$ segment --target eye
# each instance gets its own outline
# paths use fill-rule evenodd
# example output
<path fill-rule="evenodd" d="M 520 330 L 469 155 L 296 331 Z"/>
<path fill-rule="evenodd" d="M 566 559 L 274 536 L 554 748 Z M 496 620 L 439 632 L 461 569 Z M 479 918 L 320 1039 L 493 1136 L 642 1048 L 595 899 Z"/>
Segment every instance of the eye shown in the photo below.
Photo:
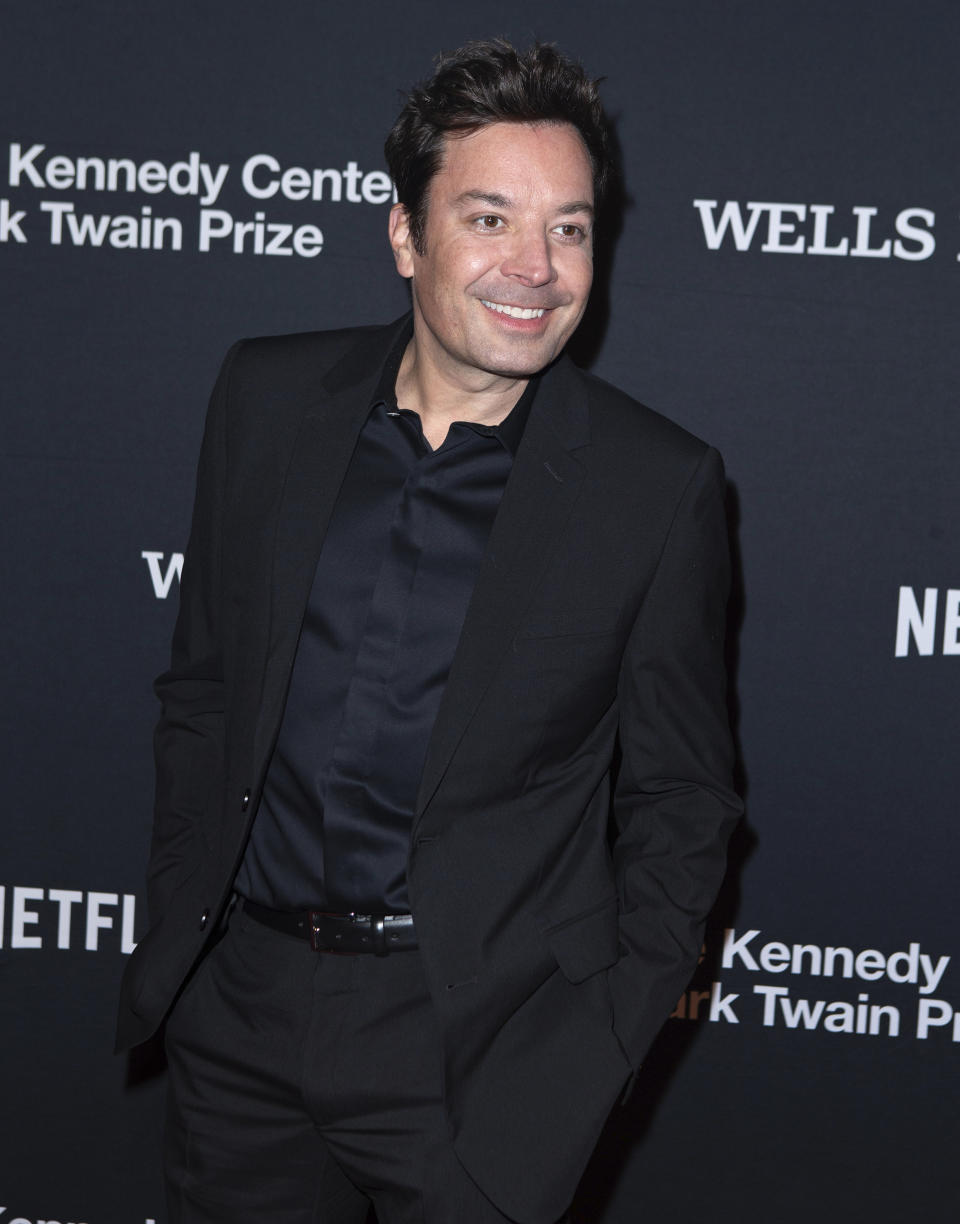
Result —
<path fill-rule="evenodd" d="M 476 219 L 478 227 L 484 230 L 493 231 L 502 228 L 504 224 L 503 219 L 496 215 L 492 214 L 485 214 Z"/>
<path fill-rule="evenodd" d="M 571 223 L 564 223 L 556 227 L 556 231 L 560 237 L 569 241 L 580 241 L 586 237 L 586 233 L 583 227 L 577 224 Z"/>

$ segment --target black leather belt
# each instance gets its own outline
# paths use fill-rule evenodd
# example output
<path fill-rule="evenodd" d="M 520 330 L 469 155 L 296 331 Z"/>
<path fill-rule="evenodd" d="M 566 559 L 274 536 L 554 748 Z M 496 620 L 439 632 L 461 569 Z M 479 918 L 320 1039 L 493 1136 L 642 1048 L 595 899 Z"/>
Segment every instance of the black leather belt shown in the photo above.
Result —
<path fill-rule="evenodd" d="M 242 903 L 244 912 L 256 921 L 281 933 L 308 940 L 314 951 L 347 954 L 368 953 L 383 956 L 390 952 L 416 949 L 418 945 L 412 915 L 365 915 L 354 913 L 332 913 L 314 910 L 293 912 L 275 910 L 244 899 Z"/>

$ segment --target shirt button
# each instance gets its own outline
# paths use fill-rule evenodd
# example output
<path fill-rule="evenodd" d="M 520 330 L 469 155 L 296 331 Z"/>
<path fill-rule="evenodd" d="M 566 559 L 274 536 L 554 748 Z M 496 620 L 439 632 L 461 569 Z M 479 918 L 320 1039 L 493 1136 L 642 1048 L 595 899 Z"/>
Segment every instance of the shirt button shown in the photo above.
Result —
<path fill-rule="evenodd" d="M 246 789 L 243 795 L 241 805 L 241 809 L 244 813 L 248 810 L 250 801 L 250 790 Z"/>
<path fill-rule="evenodd" d="M 207 925 L 210 914 L 209 908 L 205 908 L 201 915 L 199 923 L 199 928 L 202 932 Z"/>

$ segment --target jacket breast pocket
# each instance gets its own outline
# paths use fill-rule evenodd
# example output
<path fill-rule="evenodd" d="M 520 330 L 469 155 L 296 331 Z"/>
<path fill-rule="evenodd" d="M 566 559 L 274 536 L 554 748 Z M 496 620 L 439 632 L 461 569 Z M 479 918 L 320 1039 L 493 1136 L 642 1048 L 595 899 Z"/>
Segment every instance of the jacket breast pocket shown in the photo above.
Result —
<path fill-rule="evenodd" d="M 546 930 L 545 935 L 546 941 L 564 976 L 572 983 L 578 983 L 598 972 L 612 966 L 619 958 L 618 900 L 615 895 L 589 909 Z"/>

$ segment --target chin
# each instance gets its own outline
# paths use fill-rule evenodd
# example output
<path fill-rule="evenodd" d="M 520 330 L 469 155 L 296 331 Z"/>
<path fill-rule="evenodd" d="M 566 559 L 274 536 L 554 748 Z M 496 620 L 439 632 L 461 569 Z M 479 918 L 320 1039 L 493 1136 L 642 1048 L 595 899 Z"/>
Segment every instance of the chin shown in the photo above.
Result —
<path fill-rule="evenodd" d="M 548 345 L 529 351 L 512 352 L 499 354 L 488 354 L 484 367 L 488 372 L 509 378 L 529 378 L 543 370 L 559 356 L 563 346 Z"/>

